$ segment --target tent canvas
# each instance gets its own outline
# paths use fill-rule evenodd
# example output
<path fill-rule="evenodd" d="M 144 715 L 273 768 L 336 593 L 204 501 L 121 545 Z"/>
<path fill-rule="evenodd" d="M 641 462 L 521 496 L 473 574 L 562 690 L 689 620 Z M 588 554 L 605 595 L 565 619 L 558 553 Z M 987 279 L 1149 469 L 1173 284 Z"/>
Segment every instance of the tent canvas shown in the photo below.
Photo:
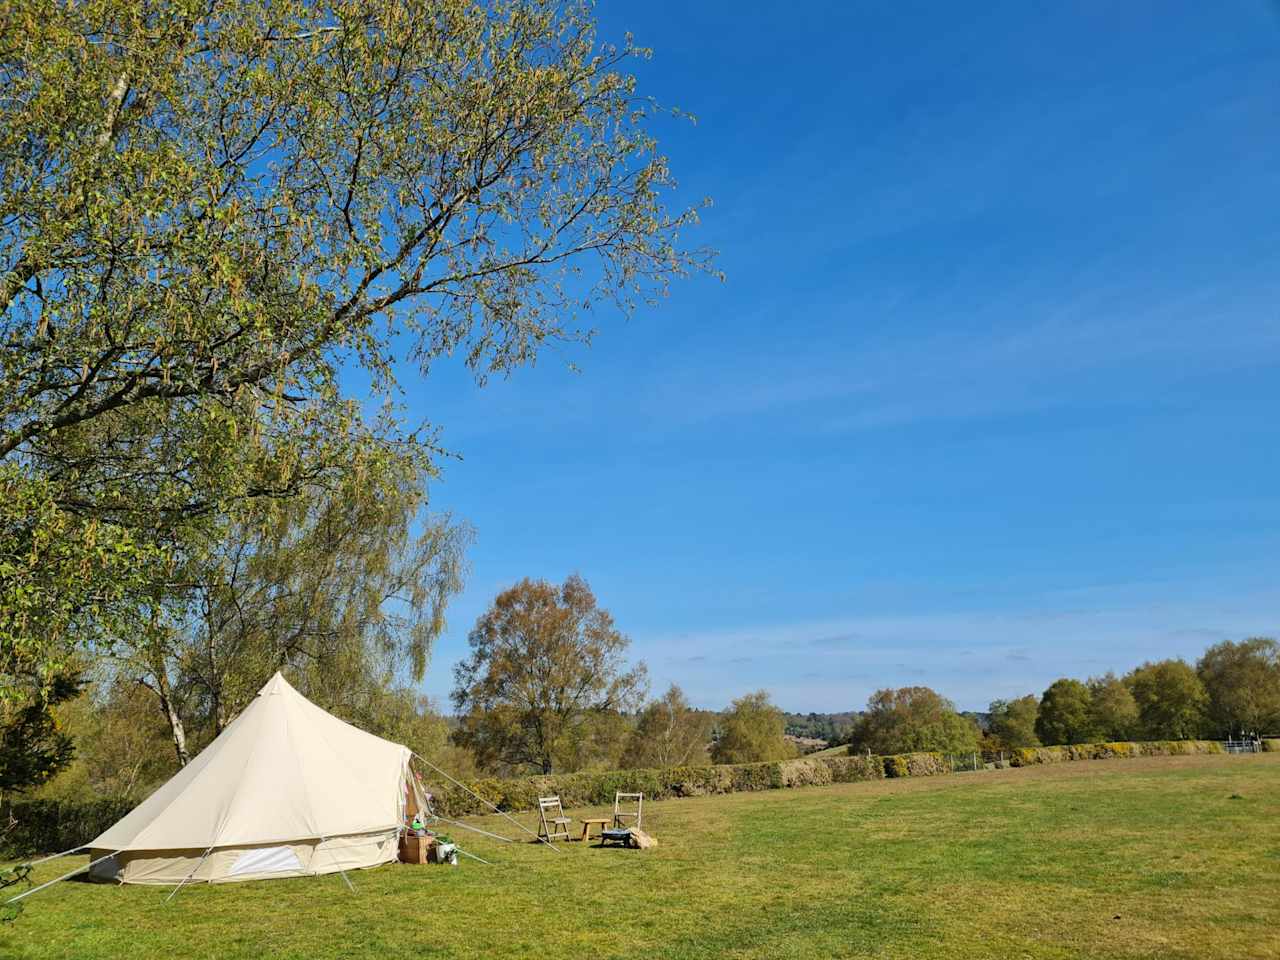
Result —
<path fill-rule="evenodd" d="M 179 884 L 186 882 L 216 882 L 321 874 L 377 865 L 397 859 L 398 839 L 406 814 L 420 808 L 419 786 L 409 767 L 411 751 L 345 723 L 307 700 L 277 672 L 254 700 L 208 747 L 139 806 L 89 844 L 93 859 L 115 854 L 92 868 L 93 877 L 129 883 Z"/>

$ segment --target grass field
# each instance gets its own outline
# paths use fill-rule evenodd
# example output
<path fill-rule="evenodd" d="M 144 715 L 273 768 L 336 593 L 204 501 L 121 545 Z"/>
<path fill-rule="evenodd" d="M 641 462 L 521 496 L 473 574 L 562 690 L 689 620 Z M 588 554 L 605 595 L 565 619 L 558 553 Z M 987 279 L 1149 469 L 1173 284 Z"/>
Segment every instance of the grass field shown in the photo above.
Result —
<path fill-rule="evenodd" d="M 1280 754 L 1086 762 L 1017 770 L 669 801 L 646 808 L 646 824 L 663 845 L 646 853 L 566 844 L 561 855 L 532 845 L 502 845 L 479 838 L 469 848 L 500 863 L 489 867 L 466 860 L 458 869 L 393 865 L 353 874 L 354 896 L 337 876 L 185 888 L 166 906 L 167 889 L 66 883 L 36 895 L 17 924 L 0 932 L 0 956 L 20 960 L 39 958 L 524 958 L 831 958 L 1271 958 L 1280 956 Z"/>
<path fill-rule="evenodd" d="M 807 759 L 840 756 L 847 756 L 849 748 L 847 744 L 841 744 L 803 755 Z"/>

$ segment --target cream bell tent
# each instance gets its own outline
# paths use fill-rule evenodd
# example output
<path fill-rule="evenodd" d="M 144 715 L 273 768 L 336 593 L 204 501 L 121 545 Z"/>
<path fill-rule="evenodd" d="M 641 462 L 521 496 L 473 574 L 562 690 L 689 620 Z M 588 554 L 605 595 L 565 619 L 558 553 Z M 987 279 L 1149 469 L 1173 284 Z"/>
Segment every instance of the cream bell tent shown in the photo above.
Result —
<path fill-rule="evenodd" d="M 399 833 L 407 815 L 423 807 L 423 796 L 409 765 L 412 751 L 347 724 L 308 701 L 277 672 L 242 713 L 190 763 L 129 814 L 91 842 L 94 877 L 130 883 L 175 884 L 204 881 L 219 882 L 321 874 L 379 865 L 397 859 Z"/>

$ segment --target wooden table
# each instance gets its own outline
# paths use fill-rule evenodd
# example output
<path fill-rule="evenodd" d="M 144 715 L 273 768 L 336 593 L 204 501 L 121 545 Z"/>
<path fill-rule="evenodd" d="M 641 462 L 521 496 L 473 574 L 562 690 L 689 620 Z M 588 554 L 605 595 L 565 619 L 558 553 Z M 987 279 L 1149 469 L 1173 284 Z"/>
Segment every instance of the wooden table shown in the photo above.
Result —
<path fill-rule="evenodd" d="M 583 828 L 580 840 L 586 842 L 589 838 L 589 832 L 591 825 L 596 825 L 598 829 L 598 835 L 602 835 L 605 827 L 612 822 L 609 818 L 590 818 L 582 820 Z"/>

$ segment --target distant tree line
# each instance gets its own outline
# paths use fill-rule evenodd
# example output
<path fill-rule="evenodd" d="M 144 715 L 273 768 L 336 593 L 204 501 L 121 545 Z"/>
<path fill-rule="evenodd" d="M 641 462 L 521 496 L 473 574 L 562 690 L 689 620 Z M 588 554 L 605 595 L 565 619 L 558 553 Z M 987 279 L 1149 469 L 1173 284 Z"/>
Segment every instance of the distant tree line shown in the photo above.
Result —
<path fill-rule="evenodd" d="M 789 736 L 799 738 L 811 738 L 833 743 L 846 741 L 850 735 L 859 715 L 857 711 L 849 711 L 834 713 L 784 713 L 785 733 Z"/>
<path fill-rule="evenodd" d="M 1208 648 L 1194 666 L 1178 658 L 1145 663 L 1120 678 L 1110 673 L 1083 682 L 1066 677 L 1055 681 L 1033 705 L 1025 704 L 1016 710 L 1006 703 L 992 704 L 993 733 L 1004 739 L 1054 744 L 1108 740 L 1145 739 L 1224 738 L 1280 732 L 1280 645 L 1274 639 L 1257 637 L 1239 641 L 1223 641 Z"/>
<path fill-rule="evenodd" d="M 1175 659 L 1145 663 L 1126 674 L 1055 680 L 1042 694 L 993 701 L 986 713 L 962 713 L 944 696 L 924 686 L 877 690 L 862 712 L 785 714 L 763 689 L 745 694 L 719 712 L 695 708 L 676 684 L 651 699 L 644 664 L 628 660 L 629 641 L 580 575 L 558 584 L 526 578 L 500 593 L 469 633 L 470 655 L 456 666 L 450 717 L 408 685 L 432 637 L 442 629 L 441 605 L 460 584 L 460 554 L 468 532 L 443 521 L 428 525 L 422 539 L 410 539 L 404 521 L 418 504 L 392 504 L 381 514 L 362 500 L 348 506 L 324 500 L 316 514 L 304 512 L 229 564 L 189 631 L 170 629 L 166 645 L 150 647 L 93 671 L 84 695 L 70 686 L 50 712 L 36 710 L 16 738 L 0 739 L 0 789 L 10 794 L 35 788 L 46 797 L 140 797 L 164 780 L 229 722 L 277 668 L 324 707 L 381 736 L 403 742 L 461 776 L 512 775 L 776 760 L 799 755 L 789 736 L 849 744 L 855 751 L 886 755 L 922 751 L 962 753 L 1084 742 L 1280 733 L 1280 643 L 1263 637 L 1213 645 L 1194 665 Z M 379 590 L 420 596 L 401 608 L 422 612 L 390 621 L 377 615 Z"/>
<path fill-rule="evenodd" d="M 960 714 L 951 702 L 926 686 L 876 691 L 847 738 L 855 749 L 884 754 L 929 750 L 955 753 L 1104 741 L 1221 738 L 1280 733 L 1280 644 L 1269 638 L 1252 638 L 1241 641 L 1224 641 L 1209 647 L 1194 665 L 1177 658 L 1145 663 L 1119 678 L 1112 672 L 1082 680 L 1061 677 L 1040 694 L 992 701 L 986 714 Z"/>

